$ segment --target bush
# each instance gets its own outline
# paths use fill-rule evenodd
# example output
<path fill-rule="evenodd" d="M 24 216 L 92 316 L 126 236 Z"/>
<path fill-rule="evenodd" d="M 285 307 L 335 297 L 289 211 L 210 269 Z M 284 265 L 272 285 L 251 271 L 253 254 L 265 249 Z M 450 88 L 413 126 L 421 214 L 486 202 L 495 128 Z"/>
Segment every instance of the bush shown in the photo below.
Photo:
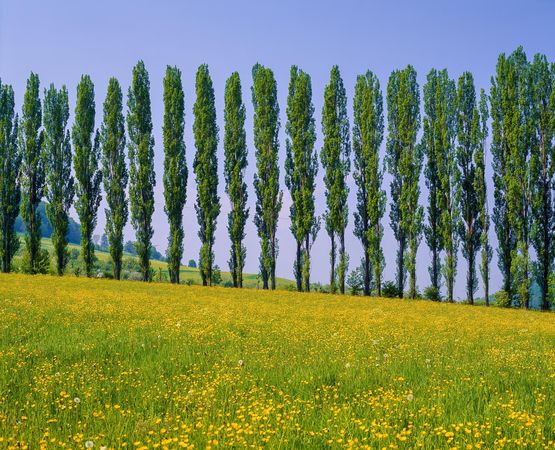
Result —
<path fill-rule="evenodd" d="M 212 285 L 220 285 L 222 282 L 222 278 L 221 271 L 218 265 L 216 265 L 213 267 L 212 278 Z"/>
<path fill-rule="evenodd" d="M 504 290 L 500 290 L 493 295 L 495 303 L 496 306 L 501 307 L 509 307 L 511 306 L 511 302 L 508 293 Z"/>
<path fill-rule="evenodd" d="M 363 288 L 363 278 L 360 270 L 358 268 L 352 271 L 351 271 L 347 278 L 347 286 L 349 287 L 349 291 L 351 295 L 355 296 L 360 294 Z"/>
<path fill-rule="evenodd" d="M 50 269 L 50 257 L 48 251 L 45 249 L 40 249 L 35 266 L 31 268 L 31 261 L 30 263 L 29 253 L 25 250 L 22 257 L 21 264 L 21 272 L 29 274 L 45 274 L 49 273 Z"/>
<path fill-rule="evenodd" d="M 187 265 L 189 266 L 187 267 L 193 268 L 197 268 L 197 265 L 195 260 L 194 259 L 190 259 Z"/>
<path fill-rule="evenodd" d="M 189 278 L 184 281 L 184 283 L 185 285 L 190 286 L 196 284 L 194 279 Z"/>
<path fill-rule="evenodd" d="M 228 280 L 223 283 L 223 287 L 230 288 L 234 287 L 233 286 L 233 282 L 230 280 Z"/>
<path fill-rule="evenodd" d="M 428 300 L 439 301 L 441 300 L 441 294 L 439 289 L 433 286 L 429 286 L 424 289 L 424 295 L 423 293 L 424 298 Z"/>
<path fill-rule="evenodd" d="M 382 288 L 382 296 L 387 298 L 391 298 L 398 297 L 399 295 L 399 291 L 397 286 L 395 282 L 391 281 L 387 281 L 383 283 Z"/>

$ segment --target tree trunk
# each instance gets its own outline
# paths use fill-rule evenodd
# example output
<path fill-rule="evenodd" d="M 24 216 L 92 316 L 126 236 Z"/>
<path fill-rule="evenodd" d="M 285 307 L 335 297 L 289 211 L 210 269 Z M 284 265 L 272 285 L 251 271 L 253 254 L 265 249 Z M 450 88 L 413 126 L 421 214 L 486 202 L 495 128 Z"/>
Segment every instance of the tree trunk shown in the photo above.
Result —
<path fill-rule="evenodd" d="M 301 254 L 302 256 L 301 247 L 301 242 L 297 239 L 296 260 L 295 275 L 296 279 L 297 291 L 300 292 L 302 291 L 302 271 Z"/>
<path fill-rule="evenodd" d="M 305 260 L 304 263 L 304 270 L 303 270 L 305 290 L 306 292 L 310 292 L 310 235 L 307 234 L 305 237 L 305 251 L 304 256 Z"/>
<path fill-rule="evenodd" d="M 468 301 L 472 306 L 474 303 L 474 297 L 475 275 L 475 253 L 474 246 L 470 243 L 468 253 L 468 260 L 467 283 L 467 295 Z"/>
<path fill-rule="evenodd" d="M 335 236 L 334 232 L 331 232 L 330 235 L 331 244 L 330 257 L 331 268 L 330 269 L 330 290 L 332 294 L 336 293 L 335 272 L 335 259 L 336 255 L 335 242 Z"/>
<path fill-rule="evenodd" d="M 401 236 L 399 240 L 399 248 L 397 258 L 397 271 L 398 297 L 403 299 L 404 291 L 404 258 L 406 242 L 405 237 Z"/>
<path fill-rule="evenodd" d="M 345 282 L 346 262 L 345 239 L 345 234 L 343 229 L 340 234 L 340 267 L 339 280 L 340 286 L 339 286 L 341 294 L 345 294 Z"/>
<path fill-rule="evenodd" d="M 370 269 L 369 250 L 368 245 L 365 245 L 364 248 L 364 295 L 369 297 L 370 293 Z"/>

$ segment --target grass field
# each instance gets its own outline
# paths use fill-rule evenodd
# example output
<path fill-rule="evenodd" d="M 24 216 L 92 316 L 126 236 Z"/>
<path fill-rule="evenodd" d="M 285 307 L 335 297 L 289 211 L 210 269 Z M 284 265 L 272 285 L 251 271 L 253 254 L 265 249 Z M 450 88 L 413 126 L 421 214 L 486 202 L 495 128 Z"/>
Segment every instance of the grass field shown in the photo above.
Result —
<path fill-rule="evenodd" d="M 308 294 L 125 282 L 67 277 L 13 275 L 0 275 L 0 447 L 15 448 L 179 448 L 250 447 L 291 448 L 517 448 L 553 448 L 555 444 L 555 314 L 426 302 Z"/>
<path fill-rule="evenodd" d="M 183 283 L 190 281 L 194 284 L 202 284 L 202 279 L 198 268 L 186 266 L 181 266 L 180 273 L 180 281 Z M 154 271 L 154 278 L 158 280 L 158 276 L 160 269 L 164 277 L 169 281 L 167 263 L 159 260 L 151 260 L 151 266 Z M 246 288 L 257 288 L 259 284 L 258 275 L 246 273 L 243 276 L 243 286 Z M 276 287 L 279 289 L 284 289 L 294 285 L 294 281 L 284 278 L 276 277 Z M 53 259 L 55 252 L 51 241 L 48 237 L 41 239 L 41 247 L 47 250 Z M 95 254 L 99 261 L 105 263 L 111 260 L 111 256 L 108 252 L 100 251 L 96 249 Z M 14 265 L 17 266 L 20 264 L 21 253 L 25 247 L 23 239 L 23 235 L 20 236 L 21 242 L 19 253 L 14 259 Z M 231 273 L 222 270 L 222 283 L 231 282 Z M 80 252 L 81 246 L 69 243 L 68 246 L 68 251 L 76 250 Z M 137 258 L 127 253 L 124 253 L 124 258 Z M 52 262 L 52 271 L 54 271 L 54 262 Z"/>

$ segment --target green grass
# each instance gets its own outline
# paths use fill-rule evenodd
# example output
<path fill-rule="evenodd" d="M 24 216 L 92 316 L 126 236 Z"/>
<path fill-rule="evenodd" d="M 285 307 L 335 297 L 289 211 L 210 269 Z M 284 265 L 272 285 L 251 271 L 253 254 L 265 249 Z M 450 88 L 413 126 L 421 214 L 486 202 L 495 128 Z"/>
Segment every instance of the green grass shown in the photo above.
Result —
<path fill-rule="evenodd" d="M 199 269 L 183 265 L 180 270 L 180 279 L 182 283 L 189 282 L 196 284 L 202 284 L 202 280 Z M 160 270 L 162 272 L 163 280 L 169 280 L 169 276 L 166 262 L 155 260 L 151 260 L 151 265 L 154 270 L 155 279 L 159 279 Z M 243 278 L 243 286 L 246 288 L 256 288 L 261 287 L 261 281 L 259 282 L 257 274 L 244 273 Z M 285 278 L 278 277 L 276 280 L 276 289 L 286 289 L 293 285 L 293 281 Z M 102 264 L 111 261 L 111 257 L 109 253 L 103 251 L 95 250 L 95 255 Z M 47 250 L 52 257 L 54 254 L 54 248 L 49 238 L 43 238 L 40 245 Z M 231 283 L 232 280 L 230 272 L 222 271 L 222 284 Z M 19 254 L 14 259 L 14 264 L 16 267 L 20 264 L 21 252 L 24 247 L 23 238 L 21 235 L 21 242 Z M 80 252 L 80 246 L 72 243 L 68 244 L 68 251 L 76 250 Z M 124 258 L 138 259 L 129 253 L 124 252 Z M 54 268 L 54 262 L 50 265 Z"/>
<path fill-rule="evenodd" d="M 418 301 L 216 288 L 64 277 L 0 274 L 0 448 L 83 448 L 88 440 L 96 448 L 212 448 L 216 447 L 323 448 L 519 448 L 552 448 L 555 444 L 555 315 L 547 313 Z"/>

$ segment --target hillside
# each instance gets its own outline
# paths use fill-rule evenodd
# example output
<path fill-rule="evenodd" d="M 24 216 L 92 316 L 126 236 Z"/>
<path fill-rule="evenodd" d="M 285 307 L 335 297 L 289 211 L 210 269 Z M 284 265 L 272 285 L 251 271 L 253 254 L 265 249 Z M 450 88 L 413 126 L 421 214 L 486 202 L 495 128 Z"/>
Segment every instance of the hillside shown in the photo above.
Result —
<path fill-rule="evenodd" d="M 199 269 L 183 265 L 181 268 L 181 283 L 203 284 L 200 274 Z M 155 259 L 151 259 L 151 265 L 154 270 L 154 279 L 158 280 L 161 273 L 164 280 L 169 280 L 169 277 L 166 263 Z M 257 288 L 259 283 L 257 274 L 253 274 L 245 273 L 243 281 L 245 288 Z M 99 261 L 105 264 L 112 260 L 108 252 L 96 249 L 95 254 Z M 277 289 L 285 289 L 292 285 L 293 281 L 283 278 L 276 278 Z M 50 239 L 43 238 L 40 245 L 47 250 L 51 256 L 55 253 Z M 222 284 L 231 283 L 231 274 L 226 271 L 222 271 Z M 15 257 L 14 263 L 17 267 L 20 263 L 21 253 L 24 247 L 23 240 L 23 236 L 21 236 L 21 243 L 19 255 Z M 80 252 L 80 245 L 69 243 L 67 249 L 71 252 Z M 124 259 L 138 260 L 136 256 L 124 251 Z"/>
<path fill-rule="evenodd" d="M 553 448 L 555 437 L 555 320 L 550 313 L 427 302 L 183 286 L 77 278 L 9 274 L 0 276 L 0 447 L 15 448 L 195 448 L 233 447 L 314 448 Z"/>

